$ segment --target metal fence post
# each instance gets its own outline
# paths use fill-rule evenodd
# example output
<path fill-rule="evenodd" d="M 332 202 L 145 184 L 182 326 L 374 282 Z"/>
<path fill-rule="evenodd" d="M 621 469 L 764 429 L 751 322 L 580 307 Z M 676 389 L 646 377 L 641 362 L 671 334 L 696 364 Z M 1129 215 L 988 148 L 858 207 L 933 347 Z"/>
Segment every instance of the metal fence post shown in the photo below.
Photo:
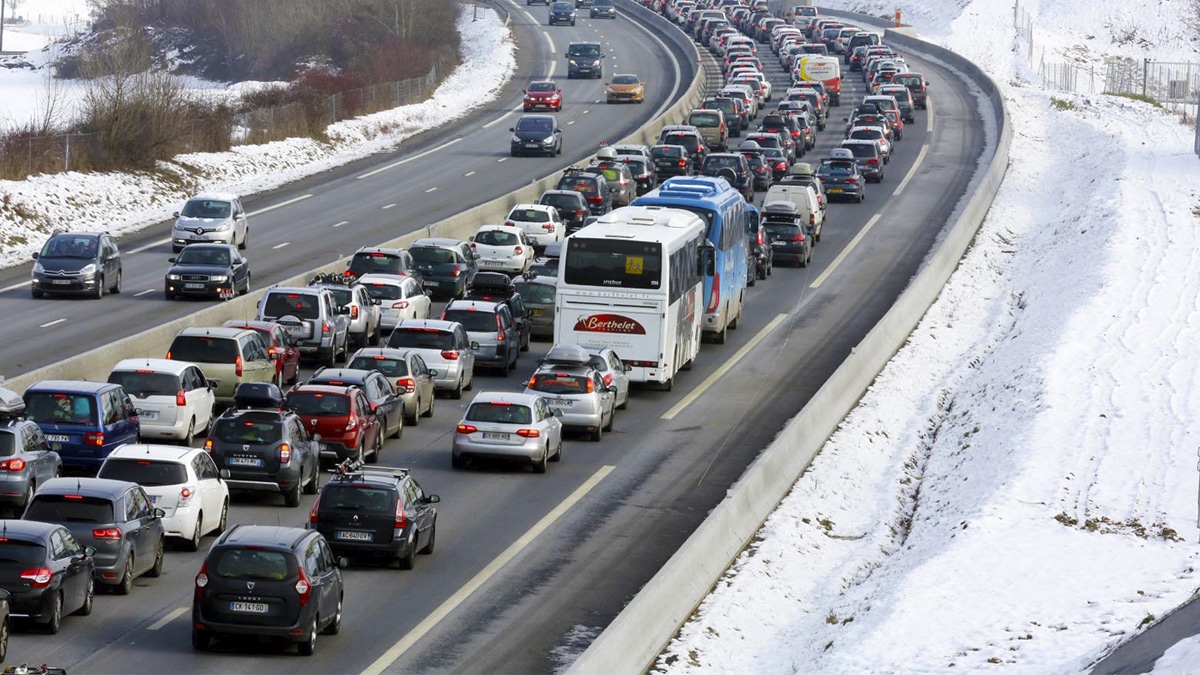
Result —
<path fill-rule="evenodd" d="M 64 172 L 69 171 L 70 153 L 70 136 L 69 132 L 65 137 L 66 138 L 65 145 Z"/>
<path fill-rule="evenodd" d="M 1197 100 L 1196 131 L 1195 132 L 1194 149 L 1195 153 L 1200 157 L 1200 95 L 1198 95 Z"/>

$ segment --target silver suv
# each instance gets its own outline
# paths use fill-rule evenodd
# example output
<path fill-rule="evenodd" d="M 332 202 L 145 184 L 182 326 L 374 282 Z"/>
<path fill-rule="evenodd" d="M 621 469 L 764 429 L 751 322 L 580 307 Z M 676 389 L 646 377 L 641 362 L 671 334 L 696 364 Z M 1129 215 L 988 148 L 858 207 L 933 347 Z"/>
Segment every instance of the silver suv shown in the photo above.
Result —
<path fill-rule="evenodd" d="M 545 396 L 546 402 L 565 428 L 571 428 L 588 432 L 591 441 L 600 441 L 603 431 L 612 431 L 617 406 L 616 399 L 618 388 L 617 384 L 606 385 L 602 376 L 590 363 L 591 355 L 581 347 L 574 345 L 559 345 L 552 349 L 543 363 L 526 383 L 525 394 Z"/>
<path fill-rule="evenodd" d="M 339 358 L 347 357 L 350 338 L 350 311 L 348 307 L 339 306 L 330 290 L 324 288 L 310 287 L 279 287 L 267 289 L 258 305 L 257 321 L 273 321 L 285 327 L 296 343 L 303 357 L 314 357 L 327 366 L 334 366 Z"/>
<path fill-rule="evenodd" d="M 239 198 L 232 193 L 202 193 L 188 200 L 181 211 L 173 213 L 176 220 L 172 228 L 172 250 L 177 253 L 185 246 L 191 243 L 223 243 L 231 245 L 237 245 L 239 249 L 246 250 L 249 234 L 249 221 Z"/>
<path fill-rule="evenodd" d="M 427 319 L 402 320 L 392 332 L 387 343 L 388 348 L 403 349 L 419 354 L 429 368 L 437 373 L 434 379 L 435 390 L 449 393 L 452 399 L 461 399 L 463 390 L 472 390 L 476 343 L 471 342 L 464 327 L 457 322 Z"/>
<path fill-rule="evenodd" d="M 350 328 L 350 341 L 357 348 L 378 345 L 381 339 L 381 325 L 382 321 L 381 300 L 370 297 L 366 288 L 343 274 L 317 274 L 309 283 L 310 287 L 324 288 L 332 292 L 336 306 L 349 308 Z"/>

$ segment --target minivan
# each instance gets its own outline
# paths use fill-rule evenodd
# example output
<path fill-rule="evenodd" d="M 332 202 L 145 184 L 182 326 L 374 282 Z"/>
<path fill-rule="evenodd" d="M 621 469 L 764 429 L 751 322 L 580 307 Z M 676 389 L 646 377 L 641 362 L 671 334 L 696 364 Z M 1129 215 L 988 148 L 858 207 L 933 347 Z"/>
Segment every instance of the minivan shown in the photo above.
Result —
<path fill-rule="evenodd" d="M 27 389 L 23 396 L 27 416 L 39 425 L 51 448 L 61 456 L 64 469 L 94 475 L 108 454 L 121 444 L 138 442 L 140 423 L 134 403 L 121 385 L 101 382 L 47 380 L 36 383 Z"/>
<path fill-rule="evenodd" d="M 218 327 L 190 327 L 182 330 L 173 340 L 166 355 L 167 359 L 183 361 L 196 364 L 214 390 L 216 403 L 232 404 L 237 386 L 244 382 L 271 383 L 277 378 L 275 361 L 279 354 L 271 354 L 262 336 L 257 331 L 246 329 Z"/>
<path fill-rule="evenodd" d="M 474 346 L 462 324 L 454 321 L 428 320 L 404 320 L 392 331 L 386 347 L 419 352 L 428 367 L 437 373 L 434 381 L 436 390 L 446 392 L 454 399 L 461 399 L 462 391 L 473 389 L 473 373 L 475 357 Z"/>
<path fill-rule="evenodd" d="M 475 357 L 475 368 L 487 367 L 499 370 L 501 375 L 505 375 L 516 367 L 520 351 L 520 332 L 507 306 L 498 302 L 479 300 L 460 300 L 451 302 L 442 313 L 441 320 L 461 323 L 471 341 Z M 395 346 L 389 339 L 389 346 Z"/>
<path fill-rule="evenodd" d="M 696 109 L 691 112 L 685 124 L 698 128 L 708 147 L 724 152 L 728 149 L 728 130 L 723 111 L 719 109 Z"/>

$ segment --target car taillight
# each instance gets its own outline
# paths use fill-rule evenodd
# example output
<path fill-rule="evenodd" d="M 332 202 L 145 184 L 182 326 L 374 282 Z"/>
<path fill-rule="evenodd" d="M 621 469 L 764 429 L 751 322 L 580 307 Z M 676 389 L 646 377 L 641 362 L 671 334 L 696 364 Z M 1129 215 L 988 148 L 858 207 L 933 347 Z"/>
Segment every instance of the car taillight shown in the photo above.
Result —
<path fill-rule="evenodd" d="M 797 130 L 793 130 L 790 134 L 792 138 L 797 138 L 800 136 L 800 132 Z"/>
<path fill-rule="evenodd" d="M 92 531 L 93 538 L 103 540 L 120 540 L 122 537 L 121 529 L 113 527 L 114 528 L 97 528 Z"/>
<path fill-rule="evenodd" d="M 462 271 L 461 269 L 457 268 L 456 268 L 450 272 L 450 276 L 455 278 L 461 275 Z"/>
<path fill-rule="evenodd" d="M 706 311 L 710 313 L 715 312 L 719 304 L 720 294 L 720 272 L 714 272 L 712 280 L 710 301 Z"/>
<path fill-rule="evenodd" d="M 540 437 L 540 431 L 536 429 L 524 428 L 517 430 L 517 435 L 526 438 L 536 438 Z"/>
<path fill-rule="evenodd" d="M 778 162 L 775 166 L 776 169 L 782 170 L 786 170 L 788 167 L 786 162 Z"/>
<path fill-rule="evenodd" d="M 331 329 L 331 325 L 326 321 L 322 321 L 322 333 L 326 335 L 330 333 Z"/>
<path fill-rule="evenodd" d="M 304 569 L 300 567 L 299 572 L 299 577 L 294 587 L 299 597 L 300 605 L 303 606 L 307 605 L 312 588 L 307 575 Z"/>
<path fill-rule="evenodd" d="M 235 376 L 240 378 L 243 374 L 243 361 L 240 355 L 235 358 Z"/>
<path fill-rule="evenodd" d="M 599 195 L 587 195 L 586 197 L 587 201 L 591 203 L 598 204 L 602 203 L 602 197 Z"/>
<path fill-rule="evenodd" d="M 181 389 L 176 394 L 176 405 L 182 407 L 187 405 L 186 395 L 186 391 Z"/>
<path fill-rule="evenodd" d="M 359 318 L 360 308 L 356 305 L 352 305 L 350 309 L 350 316 L 352 320 L 356 320 Z"/>
<path fill-rule="evenodd" d="M 586 389 L 587 393 L 594 393 L 595 389 L 594 381 L 588 377 L 586 385 Z"/>
<path fill-rule="evenodd" d="M 846 179 L 845 178 L 845 182 L 851 184 L 857 184 L 859 180 L 855 177 L 850 177 Z"/>
<path fill-rule="evenodd" d="M 213 441 L 207 438 L 204 444 L 204 449 L 211 454 L 213 446 Z"/>
<path fill-rule="evenodd" d="M 505 338 L 505 334 L 503 325 L 500 318 L 499 313 L 496 316 L 497 340 L 499 342 L 504 342 Z"/>
<path fill-rule="evenodd" d="M 461 434 L 470 434 L 475 433 L 479 430 L 474 425 L 459 424 L 456 428 L 456 433 Z"/>
<path fill-rule="evenodd" d="M 408 301 L 398 301 L 392 303 L 391 308 L 396 309 L 407 309 L 409 305 Z"/>
<path fill-rule="evenodd" d="M 85 445 L 104 446 L 104 432 L 87 432 L 85 435 Z"/>
<path fill-rule="evenodd" d="M 357 428 L 358 425 L 356 416 L 350 415 L 344 430 L 347 431 L 351 431 Z"/>
<path fill-rule="evenodd" d="M 514 248 L 514 255 L 519 255 L 523 254 L 523 247 L 521 246 L 517 246 L 515 247 Z"/>
<path fill-rule="evenodd" d="M 279 453 L 279 460 L 281 464 L 286 464 L 290 461 L 291 453 L 289 444 L 284 443 L 280 446 Z"/>
<path fill-rule="evenodd" d="M 760 165 L 755 167 L 755 169 L 754 169 L 756 173 L 765 173 L 766 167 L 764 166 Z"/>
<path fill-rule="evenodd" d="M 704 148 L 703 149 L 703 145 L 697 145 L 695 151 L 698 153 L 702 152 Z"/>
<path fill-rule="evenodd" d="M 510 220 L 506 220 L 503 224 L 506 226 L 515 226 L 514 222 Z"/>
<path fill-rule="evenodd" d="M 606 387 L 611 386 L 612 382 L 613 379 L 611 374 L 606 374 L 603 378 Z"/>
<path fill-rule="evenodd" d="M 183 487 L 180 491 L 180 496 L 178 502 L 180 506 L 186 505 L 190 500 L 194 493 L 194 491 L 189 487 Z"/>
<path fill-rule="evenodd" d="M 815 225 L 815 213 L 810 213 L 809 220 L 809 224 L 811 225 Z"/>
<path fill-rule="evenodd" d="M 877 165 L 880 163 L 878 158 L 872 158 L 867 161 L 868 166 L 869 165 Z"/>
<path fill-rule="evenodd" d="M 554 224 L 552 223 L 546 223 L 542 225 L 542 229 L 545 231 L 550 231 L 551 233 L 554 229 Z"/>
<path fill-rule="evenodd" d="M 206 587 L 208 582 L 207 571 L 207 560 L 202 564 L 202 568 L 195 578 L 195 595 L 198 599 L 201 596 L 202 590 Z"/>
<path fill-rule="evenodd" d="M 684 159 L 679 159 L 678 162 L 678 166 L 682 168 L 686 166 L 686 160 Z"/>
<path fill-rule="evenodd" d="M 50 568 L 41 567 L 39 568 L 29 569 L 21 572 L 20 578 L 31 581 L 34 589 L 44 588 L 49 585 L 53 577 L 53 572 Z"/>
<path fill-rule="evenodd" d="M 318 524 L 318 515 L 320 499 L 320 494 L 310 510 L 309 519 L 310 524 Z"/>
<path fill-rule="evenodd" d="M 801 233 L 795 235 L 792 239 L 793 244 L 794 243 L 803 243 L 804 239 L 804 235 Z"/>
<path fill-rule="evenodd" d="M 403 393 L 411 393 L 415 392 L 415 382 L 413 378 L 410 377 L 406 378 L 401 378 L 396 381 L 396 386 L 403 389 Z"/>
<path fill-rule="evenodd" d="M 584 217 L 585 211 L 584 209 L 577 209 L 575 212 L 575 216 L 578 217 Z M 682 162 L 681 165 L 682 167 Z"/>
<path fill-rule="evenodd" d="M 457 360 L 459 357 L 459 352 L 456 350 L 442 350 L 441 355 L 444 359 L 451 360 Z"/>
<path fill-rule="evenodd" d="M 5 470 L 15 472 L 22 471 L 26 466 L 25 460 L 18 458 L 0 461 L 0 470 Z"/>
<path fill-rule="evenodd" d="M 401 530 L 405 528 L 407 524 L 407 518 L 404 509 L 403 501 L 398 499 L 397 501 L 394 519 L 394 529 Z"/>

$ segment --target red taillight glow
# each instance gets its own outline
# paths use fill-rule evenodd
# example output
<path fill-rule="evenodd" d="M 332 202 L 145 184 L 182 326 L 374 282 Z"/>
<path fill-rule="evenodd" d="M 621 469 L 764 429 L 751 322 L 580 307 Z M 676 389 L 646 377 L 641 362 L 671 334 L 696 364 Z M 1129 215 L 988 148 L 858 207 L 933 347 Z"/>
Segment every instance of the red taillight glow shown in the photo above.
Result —
<path fill-rule="evenodd" d="M 86 432 L 84 441 L 85 445 L 104 446 L 104 432 Z"/>
<path fill-rule="evenodd" d="M 179 503 L 181 506 L 186 504 L 190 499 L 194 493 L 190 487 L 183 487 L 180 491 Z"/>
<path fill-rule="evenodd" d="M 810 213 L 809 218 L 809 224 L 811 225 L 815 225 L 815 213 Z"/>
<path fill-rule="evenodd" d="M 479 430 L 474 425 L 459 424 L 456 428 L 456 433 L 461 434 L 470 434 L 475 433 Z"/>
<path fill-rule="evenodd" d="M 360 308 L 356 305 L 352 305 L 350 309 L 350 316 L 352 320 L 356 320 L 359 318 Z"/>
<path fill-rule="evenodd" d="M 404 393 L 411 393 L 415 392 L 415 380 L 409 376 L 405 378 L 401 378 L 396 381 L 396 386 L 402 389 Z"/>
<path fill-rule="evenodd" d="M 99 528 L 93 530 L 92 534 L 94 539 L 107 540 L 120 540 L 122 536 L 120 528 Z"/>
<path fill-rule="evenodd" d="M 34 589 L 46 588 L 50 583 L 53 577 L 53 571 L 48 568 L 43 567 L 25 570 L 21 573 L 20 578 L 31 581 Z"/>
<path fill-rule="evenodd" d="M 682 168 L 686 166 L 686 160 L 684 159 L 679 159 L 678 162 L 678 166 Z"/>
<path fill-rule="evenodd" d="M 304 569 L 300 567 L 299 572 L 299 577 L 294 587 L 299 597 L 300 605 L 305 606 L 309 601 L 312 588 L 307 575 Z"/>
<path fill-rule="evenodd" d="M 331 325 L 326 321 L 322 321 L 322 334 L 329 334 L 331 331 Z"/>
<path fill-rule="evenodd" d="M 523 253 L 523 247 L 521 246 L 517 246 L 515 247 L 514 248 L 514 255 L 522 255 Z"/>
<path fill-rule="evenodd" d="M 320 501 L 320 494 L 310 510 L 309 518 L 309 522 L 315 525 L 318 523 L 318 513 Z"/>
<path fill-rule="evenodd" d="M 793 244 L 794 243 L 803 243 L 804 239 L 804 235 L 802 234 L 796 234 L 792 239 Z"/>
<path fill-rule="evenodd" d="M 392 309 L 407 309 L 409 305 L 408 301 L 403 300 L 401 301 L 393 302 L 391 306 Z"/>
<path fill-rule="evenodd" d="M 204 448 L 207 452 L 211 453 L 213 445 L 213 441 L 207 438 L 204 444 Z"/>
<path fill-rule="evenodd" d="M 872 158 L 867 161 L 868 166 L 869 165 L 877 165 L 880 163 L 878 158 Z"/>
<path fill-rule="evenodd" d="M 449 360 L 457 360 L 459 357 L 459 352 L 456 350 L 442 350 L 441 353 L 442 358 Z"/>
<path fill-rule="evenodd" d="M 243 373 L 243 361 L 240 355 L 235 358 L 235 377 L 242 377 Z"/>
<path fill-rule="evenodd" d="M 15 472 L 21 471 L 25 468 L 26 464 L 25 460 L 18 458 L 0 461 L 0 470 L 5 470 Z"/>
<path fill-rule="evenodd" d="M 394 519 L 394 529 L 401 530 L 407 525 L 407 520 L 404 508 L 403 501 L 397 499 L 397 502 Z"/>
<path fill-rule="evenodd" d="M 712 279 L 710 301 L 706 311 L 709 313 L 715 312 L 719 304 L 720 294 L 720 272 L 715 272 Z"/>
<path fill-rule="evenodd" d="M 207 585 L 208 581 L 207 572 L 207 561 L 202 564 L 202 568 L 195 578 L 195 597 L 200 598 L 203 590 Z"/>
<path fill-rule="evenodd" d="M 283 443 L 280 448 L 279 453 L 279 460 L 281 464 L 287 464 L 290 460 L 291 453 L 289 444 Z"/>
<path fill-rule="evenodd" d="M 601 195 L 586 195 L 586 198 L 589 203 L 600 204 L 603 202 Z"/>
<path fill-rule="evenodd" d="M 524 428 L 516 431 L 518 436 L 525 438 L 536 438 L 540 437 L 540 431 L 536 429 Z"/>
<path fill-rule="evenodd" d="M 455 278 L 461 275 L 462 271 L 458 268 L 456 268 L 450 272 L 450 276 Z"/>
<path fill-rule="evenodd" d="M 181 389 L 176 394 L 176 405 L 182 407 L 187 405 L 186 395 L 186 391 Z"/>
<path fill-rule="evenodd" d="M 499 342 L 504 342 L 506 338 L 504 329 L 499 313 L 496 316 L 497 340 Z"/>
<path fill-rule="evenodd" d="M 605 374 L 603 378 L 606 387 L 611 386 L 613 379 L 612 375 L 610 374 Z"/>

